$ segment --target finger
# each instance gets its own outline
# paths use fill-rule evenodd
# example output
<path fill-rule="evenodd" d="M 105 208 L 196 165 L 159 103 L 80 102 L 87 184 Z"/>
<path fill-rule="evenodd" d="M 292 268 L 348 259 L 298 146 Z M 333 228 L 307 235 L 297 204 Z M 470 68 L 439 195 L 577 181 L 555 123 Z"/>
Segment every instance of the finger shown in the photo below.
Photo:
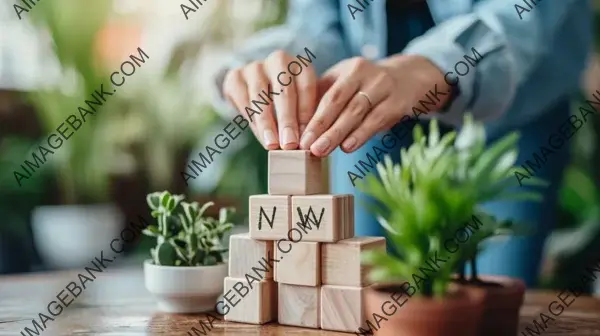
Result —
<path fill-rule="evenodd" d="M 257 130 L 257 137 L 261 139 L 265 149 L 271 150 L 279 148 L 278 134 L 273 112 L 273 104 L 270 104 L 267 98 L 262 91 L 269 87 L 269 80 L 264 70 L 262 63 L 254 62 L 244 67 L 243 74 L 248 87 L 248 93 L 251 100 L 248 101 L 248 109 L 246 109 L 249 119 L 255 122 Z"/>
<path fill-rule="evenodd" d="M 328 130 L 327 130 L 311 145 L 310 149 L 313 154 L 320 157 L 324 157 L 328 155 L 338 146 L 342 143 L 347 136 L 361 124 L 371 107 L 368 101 L 363 96 L 356 94 L 350 101 L 344 109 L 339 117 Z"/>
<path fill-rule="evenodd" d="M 351 153 L 365 144 L 372 136 L 381 131 L 387 129 L 392 120 L 389 116 L 393 107 L 384 103 L 378 105 L 367 115 L 363 121 L 342 143 L 341 147 L 344 152 Z"/>
<path fill-rule="evenodd" d="M 362 87 L 352 99 L 350 103 L 346 106 L 342 112 L 342 115 L 358 115 L 361 113 L 366 113 L 363 117 L 358 116 L 361 120 L 366 118 L 366 114 L 371 114 L 375 107 L 382 105 L 389 106 L 386 102 L 395 87 L 394 82 L 387 72 L 381 71 L 375 75 L 370 77 L 369 82 Z M 354 137 L 349 137 L 346 141 L 345 139 L 350 131 L 354 130 L 354 128 L 347 131 L 347 133 L 338 131 L 337 134 L 344 134 L 342 139 L 336 138 L 333 140 L 335 148 L 341 141 L 345 141 L 345 149 L 351 151 L 356 150 L 358 144 Z M 386 119 L 390 119 L 390 110 L 382 112 L 382 114 Z M 362 101 L 364 110 L 361 111 L 361 102 Z"/>
<path fill-rule="evenodd" d="M 288 71 L 288 66 L 294 59 L 283 51 L 277 51 L 268 56 L 265 62 L 266 74 L 273 85 L 272 92 L 274 92 L 272 96 L 277 117 L 277 124 L 279 130 L 281 149 L 297 149 L 299 141 L 298 119 L 297 115 L 298 95 L 294 79 Z"/>
<path fill-rule="evenodd" d="M 317 77 L 314 69 L 311 65 L 307 67 L 302 69 L 302 73 L 301 73 L 295 77 L 295 82 L 298 95 L 298 113 L 299 135 L 301 137 L 314 114 L 318 100 L 317 99 Z M 296 67 L 295 62 L 291 70 L 298 74 L 298 70 L 294 69 Z"/>
<path fill-rule="evenodd" d="M 331 80 L 330 76 L 336 77 L 335 82 L 323 96 L 314 115 L 310 121 L 300 142 L 301 148 L 306 150 L 310 148 L 315 141 L 329 128 L 358 89 L 360 85 L 359 81 L 353 76 L 347 76 L 341 77 L 337 73 L 331 73 L 326 75 L 327 80 Z M 323 143 L 320 147 L 323 152 L 328 151 L 331 144 Z"/>
<path fill-rule="evenodd" d="M 318 79 L 317 84 L 317 93 L 316 100 L 317 102 L 321 101 L 324 95 L 331 87 L 335 82 L 336 77 L 329 75 L 325 75 Z"/>
<path fill-rule="evenodd" d="M 223 92 L 224 96 L 235 108 L 242 117 L 248 121 L 252 131 L 259 142 L 264 146 L 262 139 L 257 132 L 256 126 L 252 121 L 248 119 L 245 109 L 249 101 L 248 88 L 243 76 L 241 68 L 228 71 L 223 83 Z"/>

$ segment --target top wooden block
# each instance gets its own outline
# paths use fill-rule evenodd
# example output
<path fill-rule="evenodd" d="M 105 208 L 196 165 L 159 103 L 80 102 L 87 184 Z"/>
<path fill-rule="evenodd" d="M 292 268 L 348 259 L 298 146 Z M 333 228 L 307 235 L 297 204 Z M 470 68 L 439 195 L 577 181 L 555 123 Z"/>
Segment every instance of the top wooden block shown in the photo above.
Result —
<path fill-rule="evenodd" d="M 270 195 L 309 195 L 322 193 L 324 189 L 322 185 L 322 160 L 305 150 L 273 150 L 269 152 L 269 159 L 268 166 L 269 170 L 268 177 L 268 191 Z"/>

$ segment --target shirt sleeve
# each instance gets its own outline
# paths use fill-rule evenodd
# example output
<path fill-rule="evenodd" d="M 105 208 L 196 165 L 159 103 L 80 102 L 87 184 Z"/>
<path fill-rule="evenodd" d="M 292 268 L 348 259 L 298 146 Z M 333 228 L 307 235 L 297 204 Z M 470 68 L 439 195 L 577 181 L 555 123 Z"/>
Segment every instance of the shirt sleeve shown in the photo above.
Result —
<path fill-rule="evenodd" d="M 452 18 L 431 29 L 424 35 L 412 41 L 402 53 L 421 55 L 427 58 L 446 73 L 448 83 L 457 83 L 459 94 L 443 114 L 437 116 L 440 120 L 455 126 L 461 126 L 464 112 L 469 112 L 477 119 L 483 121 L 493 120 L 502 116 L 510 106 L 516 96 L 518 87 L 527 80 L 540 64 L 541 59 L 550 57 L 563 57 L 561 65 L 566 67 L 573 66 L 572 79 L 558 79 L 559 83 L 553 87 L 555 92 L 546 92 L 535 97 L 541 106 L 560 95 L 565 94 L 578 81 L 581 66 L 568 64 L 581 61 L 570 59 L 563 54 L 554 56 L 552 46 L 557 32 L 563 28 L 566 17 L 574 10 L 585 13 L 591 7 L 588 0 L 536 1 L 537 5 L 531 8 L 520 2 L 516 5 L 505 0 L 485 0 L 474 6 L 473 12 Z M 588 23 L 582 18 L 581 25 Z"/>
<path fill-rule="evenodd" d="M 337 0 L 291 0 L 289 5 L 288 16 L 284 25 L 266 29 L 249 38 L 241 47 L 226 59 L 215 77 L 215 83 L 213 93 L 215 107 L 222 112 L 226 110 L 230 114 L 234 114 L 236 110 L 221 96 L 221 89 L 225 73 L 230 69 L 242 66 L 256 60 L 264 59 L 272 52 L 276 50 L 284 50 L 293 56 L 300 55 L 306 58 L 305 47 L 314 54 L 313 63 L 317 74 L 321 74 L 330 67 L 348 56 L 348 48 L 342 37 Z"/>

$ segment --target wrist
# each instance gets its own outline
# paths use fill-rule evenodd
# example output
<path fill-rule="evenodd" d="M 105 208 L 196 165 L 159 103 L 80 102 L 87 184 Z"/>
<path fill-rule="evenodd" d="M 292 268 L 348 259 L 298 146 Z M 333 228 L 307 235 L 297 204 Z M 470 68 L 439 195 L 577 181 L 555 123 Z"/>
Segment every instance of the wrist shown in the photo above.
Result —
<path fill-rule="evenodd" d="M 382 66 L 388 67 L 399 83 L 404 82 L 409 82 L 411 87 L 414 89 L 409 99 L 413 102 L 413 105 L 417 105 L 419 100 L 432 100 L 437 104 L 433 108 L 438 111 L 446 107 L 451 101 L 456 91 L 454 87 L 445 82 L 443 71 L 428 59 L 426 57 L 418 55 L 395 55 L 385 59 L 380 62 Z"/>

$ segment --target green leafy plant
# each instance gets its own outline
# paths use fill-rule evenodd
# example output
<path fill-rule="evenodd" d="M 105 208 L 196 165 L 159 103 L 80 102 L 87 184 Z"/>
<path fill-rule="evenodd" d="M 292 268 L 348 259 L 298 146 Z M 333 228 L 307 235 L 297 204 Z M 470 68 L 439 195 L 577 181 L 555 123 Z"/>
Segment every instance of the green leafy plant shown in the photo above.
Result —
<path fill-rule="evenodd" d="M 448 261 L 441 265 L 435 276 L 424 282 L 420 294 L 426 296 L 444 296 L 452 279 L 452 274 L 467 259 L 475 257 L 480 242 L 503 231 L 507 223 L 498 223 L 479 208 L 479 204 L 491 201 L 523 199 L 539 199 L 539 195 L 521 190 L 512 190 L 517 154 L 516 144 L 519 134 L 512 133 L 497 141 L 486 149 L 485 128 L 473 121 L 471 115 L 466 115 L 460 132 L 449 132 L 441 137 L 436 119 L 431 121 L 428 137 L 418 124 L 413 131 L 414 143 L 407 149 L 401 149 L 401 162 L 395 165 L 387 155 L 377 166 L 378 177 L 370 174 L 359 187 L 376 201 L 365 205 L 376 214 L 379 223 L 389 232 L 390 239 L 398 256 L 389 255 L 384 251 L 367 251 L 362 255 L 363 262 L 372 266 L 370 277 L 376 282 L 396 282 L 411 279 L 412 274 L 418 274 L 419 268 L 424 266 L 429 257 L 442 250 L 442 244 L 475 215 L 485 220 L 484 227 L 460 253 L 448 255 Z M 541 181 L 532 178 L 527 180 L 527 184 L 542 185 Z"/>
<path fill-rule="evenodd" d="M 517 223 L 511 220 L 500 220 L 478 209 L 478 205 L 485 202 L 502 200 L 507 201 L 542 201 L 541 194 L 524 189 L 511 183 L 515 178 L 516 167 L 514 167 L 518 156 L 517 145 L 519 136 L 514 132 L 505 136 L 486 148 L 486 139 L 484 125 L 473 122 L 470 116 L 466 116 L 464 127 L 458 136 L 454 147 L 460 151 L 462 172 L 453 177 L 462 185 L 467 185 L 478 193 L 476 197 L 477 204 L 473 208 L 472 213 L 482 224 L 478 230 L 471 233 L 470 238 L 461 249 L 461 259 L 459 269 L 459 281 L 477 284 L 482 283 L 478 276 L 476 264 L 477 255 L 485 248 L 485 242 L 494 237 L 519 234 L 524 235 L 533 233 L 522 223 Z M 534 177 L 529 177 L 522 180 L 521 184 L 541 187 L 546 186 L 546 182 Z M 465 277 L 465 268 L 467 261 L 471 266 L 472 276 L 468 281 Z"/>
<path fill-rule="evenodd" d="M 156 247 L 151 249 L 151 255 L 155 265 L 172 266 L 211 266 L 224 262 L 223 254 L 228 251 L 222 244 L 223 235 L 234 226 L 229 222 L 233 208 L 221 208 L 218 220 L 211 217 L 204 217 L 204 211 L 214 204 L 210 201 L 201 206 L 196 202 L 189 203 L 184 201 L 184 195 L 171 195 L 168 191 L 150 193 L 147 197 L 147 202 L 151 210 L 151 216 L 157 219 L 157 225 L 149 225 L 143 232 L 146 236 L 156 237 L 157 241 Z"/>

